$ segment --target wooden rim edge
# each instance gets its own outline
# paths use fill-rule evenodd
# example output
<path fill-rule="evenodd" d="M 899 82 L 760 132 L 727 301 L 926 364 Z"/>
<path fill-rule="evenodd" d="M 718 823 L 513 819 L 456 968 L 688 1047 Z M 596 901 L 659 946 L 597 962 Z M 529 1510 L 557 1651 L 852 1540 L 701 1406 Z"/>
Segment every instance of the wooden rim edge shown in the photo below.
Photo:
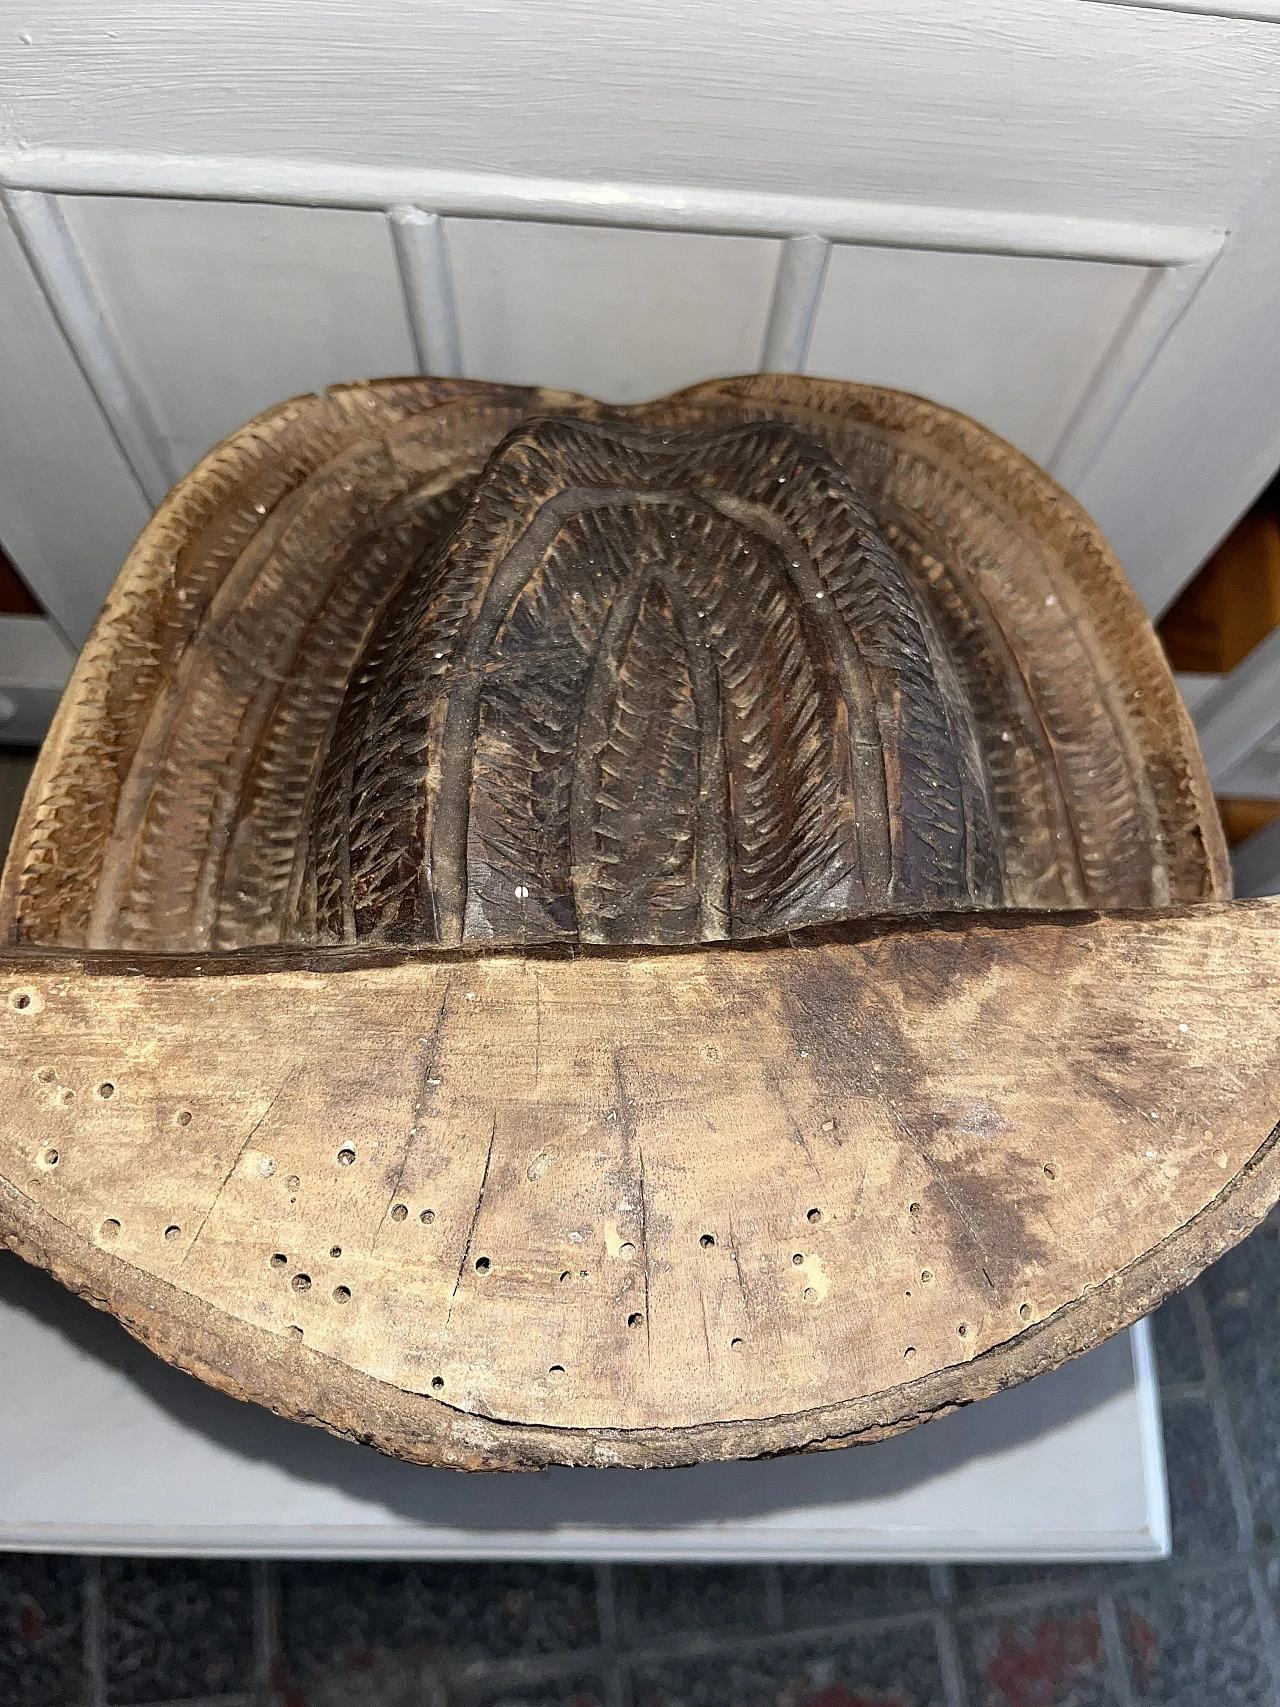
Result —
<path fill-rule="evenodd" d="M 1209 1205 L 1125 1268 L 1115 1272 L 1051 1316 L 973 1359 L 880 1393 L 770 1419 L 711 1423 L 670 1430 L 576 1429 L 497 1421 L 391 1385 L 242 1322 L 97 1248 L 0 1179 L 0 1241 L 98 1308 L 113 1314 L 132 1335 L 167 1362 L 220 1391 L 410 1462 L 444 1468 L 522 1470 L 550 1465 L 651 1468 L 837 1448 L 880 1440 L 1045 1373 L 1127 1327 L 1189 1282 L 1253 1230 L 1280 1197 L 1280 1130 L 1278 1125 Z"/>

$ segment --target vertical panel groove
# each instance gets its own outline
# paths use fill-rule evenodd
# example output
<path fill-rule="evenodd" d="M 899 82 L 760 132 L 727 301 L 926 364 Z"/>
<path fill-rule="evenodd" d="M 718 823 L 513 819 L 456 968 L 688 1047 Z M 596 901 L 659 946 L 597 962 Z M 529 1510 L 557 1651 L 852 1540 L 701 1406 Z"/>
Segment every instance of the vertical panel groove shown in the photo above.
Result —
<path fill-rule="evenodd" d="M 799 372 L 803 370 L 831 251 L 831 243 L 826 239 L 813 234 L 788 237 L 781 245 L 773 296 L 762 349 L 761 366 L 765 372 Z"/>
<path fill-rule="evenodd" d="M 1080 485 L 1101 457 L 1128 404 L 1214 266 L 1215 259 L 1205 262 L 1156 268 L 1097 365 L 1045 465 L 1054 477 L 1070 488 Z"/>
<path fill-rule="evenodd" d="M 461 347 L 444 223 L 440 216 L 413 206 L 396 206 L 387 212 L 419 373 L 452 378 L 462 374 Z"/>
<path fill-rule="evenodd" d="M 68 345 L 146 501 L 151 509 L 158 505 L 177 478 L 168 445 L 106 313 L 90 273 L 68 229 L 56 196 L 36 191 L 0 190 L 3 204 L 20 245 Z"/>

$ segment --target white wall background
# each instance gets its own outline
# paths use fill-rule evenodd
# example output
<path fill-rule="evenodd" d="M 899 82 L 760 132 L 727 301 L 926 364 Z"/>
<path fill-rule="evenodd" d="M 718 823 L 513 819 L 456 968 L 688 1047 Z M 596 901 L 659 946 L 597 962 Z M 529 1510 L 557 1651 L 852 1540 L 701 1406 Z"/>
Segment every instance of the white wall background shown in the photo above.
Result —
<path fill-rule="evenodd" d="M 1165 605 L 1280 463 L 1280 21 L 1280 0 L 1175 7 L 1083 0 L 885 0 L 592 4 L 576 0 L 424 0 L 424 4 L 230 1 L 213 11 L 172 0 L 0 0 L 0 195 L 0 536 L 64 632 L 79 643 L 150 504 L 220 436 L 279 397 L 341 379 L 414 369 L 555 384 L 627 400 L 762 364 L 899 385 L 964 409 L 1017 442 L 1073 487 L 1106 528 L 1150 610 Z"/>

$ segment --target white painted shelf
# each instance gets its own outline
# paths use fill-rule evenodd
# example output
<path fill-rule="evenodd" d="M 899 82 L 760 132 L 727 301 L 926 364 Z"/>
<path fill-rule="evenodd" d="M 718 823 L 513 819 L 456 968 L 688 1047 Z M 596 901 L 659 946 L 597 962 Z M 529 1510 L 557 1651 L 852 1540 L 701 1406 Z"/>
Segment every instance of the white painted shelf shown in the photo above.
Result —
<path fill-rule="evenodd" d="M 216 1393 L 159 1361 L 103 1316 L 6 1252 L 0 1257 L 0 1550 L 312 1557 L 459 1557 L 689 1560 L 954 1560 L 1137 1559 L 1167 1554 L 1169 1526 L 1156 1380 L 1146 1323 L 1051 1374 L 890 1441 L 852 1450 L 673 1471 L 570 1470 L 470 1476 L 406 1465 Z"/>

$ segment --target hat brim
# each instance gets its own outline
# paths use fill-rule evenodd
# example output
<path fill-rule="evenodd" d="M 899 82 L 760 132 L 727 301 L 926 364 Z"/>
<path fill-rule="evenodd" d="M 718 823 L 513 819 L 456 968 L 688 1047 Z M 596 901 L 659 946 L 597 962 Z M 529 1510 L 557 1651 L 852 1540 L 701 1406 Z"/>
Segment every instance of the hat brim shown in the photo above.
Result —
<path fill-rule="evenodd" d="M 1140 1316 L 1244 1235 L 1280 1196 L 1279 901 L 1127 914 L 973 915 L 841 926 L 754 945 L 540 954 L 265 950 L 207 957 L 16 951 L 2 957 L 0 1083 L 9 1113 L 0 1147 L 0 1237 L 122 1321 L 158 1354 L 219 1388 L 413 1461 L 473 1469 L 569 1464 L 666 1465 L 849 1444 L 895 1432 L 1055 1366 Z"/>

